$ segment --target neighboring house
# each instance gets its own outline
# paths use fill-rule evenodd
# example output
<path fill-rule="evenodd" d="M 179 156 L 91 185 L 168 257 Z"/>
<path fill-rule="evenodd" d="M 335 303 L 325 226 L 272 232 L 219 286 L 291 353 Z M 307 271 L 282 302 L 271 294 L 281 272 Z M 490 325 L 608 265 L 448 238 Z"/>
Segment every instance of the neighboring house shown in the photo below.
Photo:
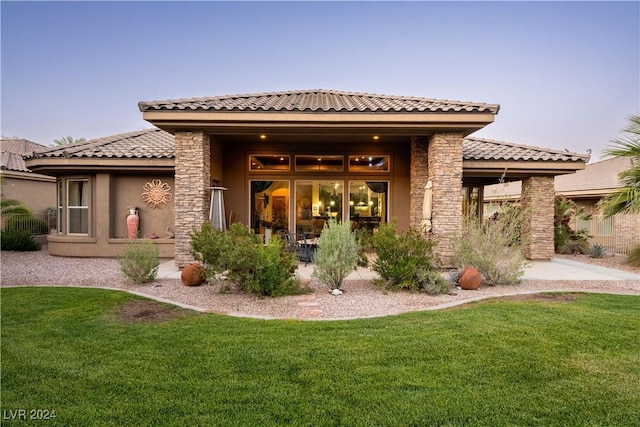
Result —
<path fill-rule="evenodd" d="M 21 202 L 36 215 L 47 213 L 47 209 L 55 207 L 56 203 L 56 181 L 54 177 L 48 176 L 33 172 L 27 168 L 21 155 L 48 147 L 23 139 L 1 139 L 0 143 L 1 151 L 1 163 L 0 167 L 1 185 L 0 190 L 3 198 L 17 200 Z"/>
<path fill-rule="evenodd" d="M 555 192 L 572 200 L 579 206 L 583 207 L 586 213 L 592 216 L 588 220 L 574 219 L 573 228 L 577 230 L 586 229 L 590 236 L 589 240 L 591 244 L 602 244 L 610 253 L 627 254 L 633 245 L 640 244 L 640 215 L 627 215 L 619 214 L 612 217 L 606 218 L 599 212 L 598 205 L 602 198 L 623 187 L 617 177 L 621 172 L 632 167 L 631 159 L 624 157 L 615 157 L 592 163 L 586 165 L 585 169 L 570 175 L 563 175 L 555 178 Z M 508 199 L 518 199 L 521 191 L 521 182 L 514 182 L 507 184 L 500 184 L 488 187 L 485 192 L 485 203 Z"/>
<path fill-rule="evenodd" d="M 139 237 L 157 237 L 161 257 L 174 257 L 174 240 L 167 237 L 173 233 L 175 220 L 173 200 L 174 188 L 174 137 L 159 129 L 147 129 L 81 142 L 52 147 L 34 152 L 25 158 L 30 167 L 56 177 L 58 200 L 57 211 L 58 215 L 57 233 L 48 235 L 48 250 L 51 255 L 72 256 L 94 256 L 114 257 L 124 254 L 124 245 L 128 242 L 126 218 L 129 206 L 137 208 L 140 216 Z"/>
<path fill-rule="evenodd" d="M 68 255 L 94 256 L 97 248 L 112 245 L 107 254 L 116 254 L 117 240 L 126 235 L 124 216 L 126 206 L 135 205 L 143 208 L 140 213 L 141 235 L 160 234 L 170 218 L 156 218 L 157 211 L 145 208 L 139 199 L 143 184 L 162 178 L 171 188 L 172 196 L 166 207 L 175 213 L 170 222 L 175 225 L 175 260 L 180 268 L 191 260 L 189 232 L 208 220 L 211 186 L 226 186 L 224 197 L 225 209 L 261 235 L 280 227 L 295 232 L 315 232 L 328 218 L 349 219 L 363 228 L 373 229 L 395 217 L 400 230 L 419 229 L 425 218 L 423 207 L 427 182 L 432 182 L 431 229 L 427 234 L 438 239 L 438 250 L 446 261 L 452 253 L 453 238 L 462 228 L 463 211 L 474 198 L 481 202 L 484 186 L 505 180 L 522 179 L 535 197 L 523 203 L 535 203 L 540 216 L 523 227 L 534 237 L 524 251 L 530 259 L 549 259 L 553 253 L 553 177 L 583 169 L 589 156 L 469 137 L 474 132 L 493 122 L 500 106 L 490 104 L 321 90 L 309 90 L 147 102 L 138 104 L 144 119 L 163 130 L 140 131 L 137 136 L 104 138 L 38 154 L 26 160 L 30 168 L 58 176 L 59 194 L 67 194 L 61 207 L 62 217 L 72 218 L 79 207 L 65 202 L 82 182 L 92 193 L 81 205 L 87 223 L 81 228 L 62 228 L 57 236 L 50 237 L 49 250 Z M 160 140 L 173 147 L 155 151 L 151 141 Z M 105 142 L 113 140 L 121 148 L 112 151 Z M 147 140 L 142 146 L 137 138 Z"/>

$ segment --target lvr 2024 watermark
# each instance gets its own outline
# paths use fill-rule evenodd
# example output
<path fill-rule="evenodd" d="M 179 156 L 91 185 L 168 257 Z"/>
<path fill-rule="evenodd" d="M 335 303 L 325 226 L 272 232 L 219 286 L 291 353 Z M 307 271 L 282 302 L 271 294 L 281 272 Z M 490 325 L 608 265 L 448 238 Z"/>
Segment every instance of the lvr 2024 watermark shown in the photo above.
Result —
<path fill-rule="evenodd" d="M 55 410 L 31 409 L 17 409 L 13 410 L 2 410 L 2 420 L 52 420 L 57 417 Z"/>

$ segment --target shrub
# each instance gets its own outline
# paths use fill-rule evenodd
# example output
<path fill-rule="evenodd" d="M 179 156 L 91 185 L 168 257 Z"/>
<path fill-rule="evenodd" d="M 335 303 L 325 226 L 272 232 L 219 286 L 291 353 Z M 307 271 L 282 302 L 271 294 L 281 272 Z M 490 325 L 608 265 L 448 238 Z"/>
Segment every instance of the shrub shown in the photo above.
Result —
<path fill-rule="evenodd" d="M 627 257 L 625 261 L 625 264 L 635 267 L 640 267 L 640 244 L 633 247 Z"/>
<path fill-rule="evenodd" d="M 525 243 L 521 234 L 522 217 L 524 213 L 521 208 L 509 202 L 505 202 L 500 212 L 489 219 L 481 221 L 475 216 L 468 217 L 463 224 L 462 233 L 454 239 L 454 256 L 452 261 L 460 270 L 466 266 L 473 266 L 482 274 L 484 283 L 490 285 L 519 283 L 528 262 L 521 251 L 521 245 Z M 470 210 L 475 213 L 475 208 Z"/>
<path fill-rule="evenodd" d="M 351 230 L 351 226 L 350 222 L 345 221 L 338 223 L 334 220 L 330 220 L 329 224 L 323 228 L 322 232 L 318 240 L 318 247 L 314 259 L 315 267 L 311 276 L 316 278 L 321 282 L 326 284 L 331 290 L 340 288 L 345 277 L 356 268 L 360 246 L 356 240 L 355 234 Z"/>
<path fill-rule="evenodd" d="M 585 254 L 590 253 L 591 249 L 589 244 L 586 240 L 582 239 L 575 240 L 570 240 L 565 243 L 559 248 L 558 253 L 565 254 Z"/>
<path fill-rule="evenodd" d="M 599 244 L 594 244 L 591 249 L 590 257 L 595 258 L 601 258 L 605 255 L 606 251 L 605 247 Z"/>
<path fill-rule="evenodd" d="M 38 251 L 41 247 L 40 243 L 36 242 L 28 231 L 20 229 L 9 229 L 2 232 L 0 237 L 1 245 L 1 250 L 18 251 Z"/>
<path fill-rule="evenodd" d="M 156 244 L 150 240 L 144 239 L 137 239 L 128 243 L 124 255 L 119 259 L 122 273 L 131 280 L 136 283 L 146 283 L 154 281 L 157 276 L 159 265 L 159 250 Z"/>
<path fill-rule="evenodd" d="M 397 290 L 401 289 L 416 290 L 424 289 L 430 292 L 440 288 L 438 281 L 432 273 L 436 273 L 440 263 L 434 252 L 435 241 L 426 239 L 415 230 L 411 230 L 405 233 L 396 233 L 397 223 L 395 219 L 389 224 L 381 224 L 378 233 L 373 235 L 373 243 L 377 256 L 371 268 L 378 273 L 380 277 L 376 279 L 376 284 L 388 290 Z"/>
<path fill-rule="evenodd" d="M 566 246 L 575 242 L 586 241 L 588 237 L 588 231 L 585 229 L 577 230 L 573 230 L 570 225 L 572 218 L 588 219 L 589 215 L 585 213 L 584 209 L 571 200 L 563 196 L 556 196 L 554 200 L 554 248 L 557 253 L 565 253 Z"/>
<path fill-rule="evenodd" d="M 299 281 L 293 274 L 297 266 L 297 260 L 295 255 L 286 251 L 282 242 L 276 238 L 272 239 L 267 246 L 263 245 L 260 238 L 250 229 L 240 223 L 231 224 L 227 233 L 212 227 L 210 223 L 206 221 L 199 230 L 193 229 L 190 234 L 191 239 L 192 253 L 195 259 L 203 262 L 207 272 L 207 277 L 212 277 L 218 274 L 223 274 L 225 279 L 237 286 L 241 291 L 259 294 L 265 296 L 275 296 L 296 294 L 301 292 Z"/>

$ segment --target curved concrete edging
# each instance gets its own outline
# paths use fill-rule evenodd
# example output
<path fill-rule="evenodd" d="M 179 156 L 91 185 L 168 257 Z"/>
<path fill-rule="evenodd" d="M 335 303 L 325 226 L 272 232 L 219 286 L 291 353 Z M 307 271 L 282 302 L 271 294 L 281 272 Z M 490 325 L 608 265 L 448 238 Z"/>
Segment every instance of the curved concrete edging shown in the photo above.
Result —
<path fill-rule="evenodd" d="M 243 313 L 227 312 L 223 312 L 183 303 L 147 294 L 143 292 L 111 287 L 74 285 L 70 286 L 40 285 L 16 286 L 10 285 L 4 287 L 51 287 L 72 288 L 101 289 L 125 292 L 134 295 L 139 296 L 160 302 L 203 313 L 217 314 L 223 316 L 263 320 L 329 321 L 338 321 L 379 318 L 426 311 L 435 311 L 454 307 L 474 302 L 490 299 L 496 299 L 509 296 L 528 295 L 547 293 L 575 293 L 598 294 L 625 295 L 640 296 L 637 292 L 631 291 L 605 291 L 563 288 L 558 289 L 556 288 L 503 293 L 492 295 L 485 295 L 478 297 L 465 298 L 463 300 L 444 303 L 420 309 L 395 313 L 367 316 L 361 316 L 337 318 L 314 318 L 280 317 L 266 316 Z"/>

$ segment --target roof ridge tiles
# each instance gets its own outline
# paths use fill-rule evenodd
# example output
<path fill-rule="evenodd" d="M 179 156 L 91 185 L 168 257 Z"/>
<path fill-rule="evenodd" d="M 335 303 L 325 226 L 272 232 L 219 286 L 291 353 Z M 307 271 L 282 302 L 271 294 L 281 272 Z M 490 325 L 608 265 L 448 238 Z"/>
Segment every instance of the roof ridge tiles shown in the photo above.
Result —
<path fill-rule="evenodd" d="M 567 155 L 568 156 L 575 156 L 589 160 L 590 156 L 589 154 L 583 154 L 575 152 L 564 150 L 553 149 L 530 145 L 520 144 L 497 140 L 485 138 L 473 137 L 466 137 L 465 140 L 481 142 L 486 143 L 490 143 L 512 147 L 517 148 L 521 148 L 535 150 L 546 153 Z"/>
<path fill-rule="evenodd" d="M 301 90 L 224 95 L 208 97 L 169 99 L 165 100 L 142 101 L 138 103 L 140 111 L 157 110 L 212 110 L 242 111 L 246 110 L 285 111 L 383 111 L 408 112 L 463 111 L 467 112 L 480 111 L 489 111 L 495 114 L 499 111 L 499 105 L 478 102 L 420 97 L 412 96 L 403 96 L 322 89 L 306 89 Z M 346 100 L 350 100 L 349 107 L 345 106 Z"/>

